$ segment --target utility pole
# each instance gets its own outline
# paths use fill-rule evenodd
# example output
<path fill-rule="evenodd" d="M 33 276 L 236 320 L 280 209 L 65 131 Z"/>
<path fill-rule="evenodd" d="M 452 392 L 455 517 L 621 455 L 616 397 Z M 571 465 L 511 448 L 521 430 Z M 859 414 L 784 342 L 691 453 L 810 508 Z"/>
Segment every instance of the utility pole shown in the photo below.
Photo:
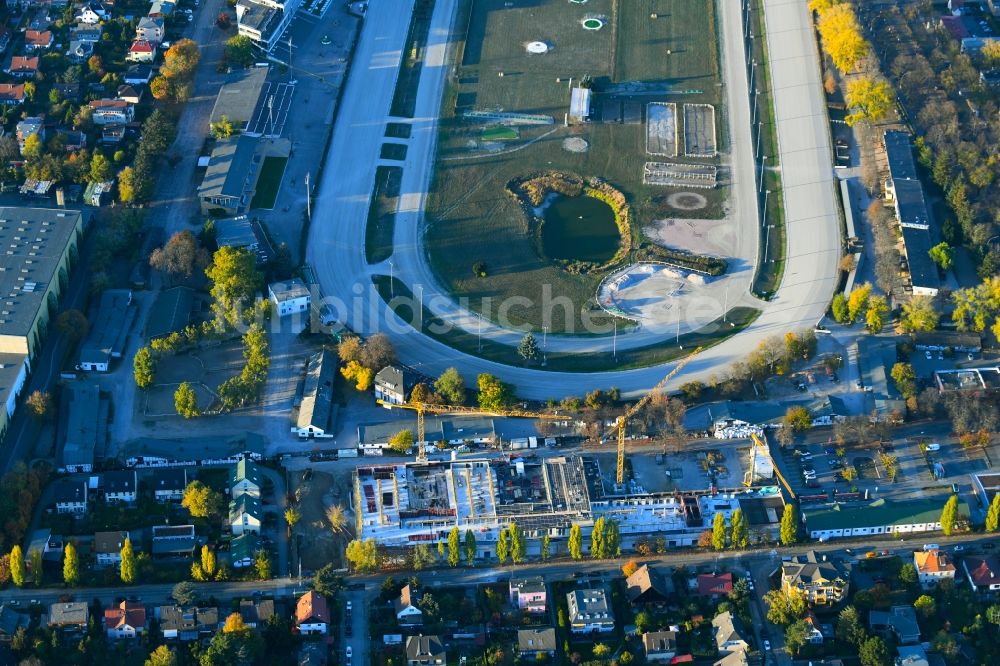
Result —
<path fill-rule="evenodd" d="M 614 319 L 613 322 L 614 326 L 613 343 L 613 357 L 615 361 L 617 360 L 616 349 L 617 327 L 617 319 Z"/>
<path fill-rule="evenodd" d="M 394 263 L 390 260 L 388 261 L 390 268 L 390 288 L 391 298 L 394 298 Z"/>
<path fill-rule="evenodd" d="M 308 170 L 305 176 L 305 182 L 307 198 L 306 202 L 307 206 L 307 218 L 311 223 L 311 200 L 310 177 L 310 173 Z"/>
<path fill-rule="evenodd" d="M 478 322 L 477 332 L 478 340 L 478 350 L 480 353 L 482 348 L 481 344 L 482 314 L 477 314 Z"/>

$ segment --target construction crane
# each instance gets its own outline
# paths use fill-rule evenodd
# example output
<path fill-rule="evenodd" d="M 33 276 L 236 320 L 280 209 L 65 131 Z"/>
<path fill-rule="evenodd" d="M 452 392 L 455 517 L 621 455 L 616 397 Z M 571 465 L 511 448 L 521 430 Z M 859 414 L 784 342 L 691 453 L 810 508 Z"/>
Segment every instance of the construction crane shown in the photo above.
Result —
<path fill-rule="evenodd" d="M 681 361 L 662 379 L 635 404 L 617 419 L 615 426 L 617 433 L 617 465 L 616 482 L 620 487 L 624 482 L 625 442 L 625 432 L 627 420 L 644 407 L 672 378 L 676 376 L 691 359 L 703 349 L 699 347 Z"/>
<path fill-rule="evenodd" d="M 763 437 L 752 431 L 751 438 L 753 445 L 751 453 L 750 469 L 744 481 L 744 486 L 749 488 L 753 483 L 753 479 L 756 469 L 756 458 L 758 453 L 764 456 L 771 465 L 775 476 L 784 487 L 792 499 L 796 497 L 795 492 L 782 474 L 778 466 L 771 455 L 769 447 Z"/>
<path fill-rule="evenodd" d="M 480 408 L 462 406 L 419 403 L 392 403 L 382 400 L 376 400 L 379 404 L 387 408 L 399 408 L 417 411 L 417 462 L 427 462 L 427 455 L 425 443 L 425 413 L 456 413 L 470 415 L 497 416 L 538 419 L 553 420 L 566 420 L 570 418 L 568 415 L 546 414 L 524 410 L 487 410 Z"/>

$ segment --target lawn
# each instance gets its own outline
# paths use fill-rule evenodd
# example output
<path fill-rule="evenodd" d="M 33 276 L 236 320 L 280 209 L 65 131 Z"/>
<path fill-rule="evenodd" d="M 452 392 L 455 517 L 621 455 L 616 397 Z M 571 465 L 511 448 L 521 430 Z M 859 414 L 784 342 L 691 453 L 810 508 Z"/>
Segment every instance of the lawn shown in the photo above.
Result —
<path fill-rule="evenodd" d="M 288 159 L 287 157 L 267 156 L 263 161 L 254 196 L 250 204 L 250 209 L 264 209 L 269 210 L 273 208 L 281 185 L 283 175 Z"/>
<path fill-rule="evenodd" d="M 593 307 L 596 288 L 603 274 L 571 274 L 539 255 L 533 230 L 520 207 L 503 191 L 509 180 L 548 169 L 604 178 L 625 194 L 633 208 L 633 224 L 639 228 L 659 217 L 703 217 L 721 214 L 727 190 L 699 190 L 710 202 L 706 209 L 692 212 L 678 211 L 665 203 L 676 188 L 647 186 L 642 183 L 643 164 L 650 158 L 645 151 L 645 125 L 593 122 L 563 126 L 570 99 L 570 83 L 590 76 L 595 94 L 594 110 L 601 108 L 601 99 L 626 99 L 642 108 L 652 101 L 719 104 L 719 72 L 714 7 L 712 0 L 655 0 L 646 3 L 594 0 L 579 5 L 561 0 L 543 0 L 506 7 L 504 0 L 476 0 L 471 7 L 459 65 L 444 97 L 437 166 L 428 206 L 427 246 L 430 262 L 441 280 L 456 296 L 469 298 L 469 306 L 485 315 L 506 297 L 521 297 L 532 302 L 511 315 L 511 323 L 556 332 L 582 331 L 583 311 Z M 461 115 L 468 110 L 537 114 L 552 117 L 553 124 L 517 126 L 518 139 L 509 128 L 505 137 L 492 135 L 492 123 L 466 122 Z M 607 22 L 600 31 L 584 31 L 580 22 L 588 16 L 603 16 Z M 543 55 L 526 54 L 526 42 L 543 41 L 551 50 Z M 586 141 L 585 152 L 573 152 L 563 146 L 565 138 Z M 543 301 L 567 296 L 572 307 L 543 308 Z M 720 114 L 718 145 L 727 146 L 726 125 Z M 472 265 L 481 262 L 486 265 L 486 278 L 473 275 Z M 501 152 L 488 152 L 501 138 L 505 140 Z M 665 18 L 651 20 L 650 12 Z M 680 90 L 701 92 L 678 95 Z"/>

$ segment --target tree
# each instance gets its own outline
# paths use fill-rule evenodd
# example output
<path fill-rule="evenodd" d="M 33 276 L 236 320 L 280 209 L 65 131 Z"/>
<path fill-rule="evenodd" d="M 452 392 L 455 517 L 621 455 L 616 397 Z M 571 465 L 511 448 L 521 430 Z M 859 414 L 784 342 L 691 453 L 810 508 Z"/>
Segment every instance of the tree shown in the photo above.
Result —
<path fill-rule="evenodd" d="M 456 368 L 450 367 L 443 372 L 434 383 L 434 390 L 443 400 L 446 404 L 455 405 L 463 405 L 465 401 L 465 390 L 464 381 Z"/>
<path fill-rule="evenodd" d="M 71 587 L 76 585 L 79 581 L 80 574 L 79 567 L 79 559 L 76 548 L 71 541 L 65 545 L 64 551 L 63 572 L 64 582 Z"/>
<path fill-rule="evenodd" d="M 200 560 L 192 564 L 191 571 L 192 576 L 196 581 L 205 582 L 213 580 L 216 576 L 218 572 L 217 558 L 215 552 L 207 544 L 202 546 L 200 553 Z"/>
<path fill-rule="evenodd" d="M 378 568 L 379 562 L 379 554 L 377 545 L 374 539 L 368 539 L 363 541 L 359 540 L 353 540 L 347 545 L 346 552 L 346 556 L 348 561 L 354 569 L 360 572 L 371 572 Z"/>
<path fill-rule="evenodd" d="M 938 325 L 940 316 L 935 307 L 932 297 L 921 295 L 915 295 L 909 301 L 902 304 L 900 318 L 900 327 L 903 332 L 911 333 L 916 332 L 928 332 L 934 330 Z"/>
<path fill-rule="evenodd" d="M 144 666 L 178 666 L 178 662 L 176 654 L 167 645 L 160 645 L 154 649 L 146 660 Z"/>
<path fill-rule="evenodd" d="M 29 567 L 32 573 L 32 581 L 35 587 L 40 587 L 43 582 L 44 573 L 43 562 L 43 554 L 41 550 L 36 548 L 29 551 Z"/>
<path fill-rule="evenodd" d="M 245 67 L 249 66 L 253 62 L 254 58 L 252 47 L 254 47 L 250 39 L 243 35 L 238 35 L 231 38 L 225 42 L 225 55 L 226 61 L 234 65 Z"/>
<path fill-rule="evenodd" d="M 812 425 L 812 418 L 807 408 L 800 406 L 793 406 L 788 408 L 783 419 L 783 427 L 795 432 L 801 432 L 810 429 Z"/>
<path fill-rule="evenodd" d="M 494 376 L 487 373 L 478 374 L 477 380 L 478 392 L 478 401 L 481 408 L 488 411 L 495 411 L 507 409 L 512 401 L 513 397 L 511 387 Z"/>
<path fill-rule="evenodd" d="M 859 647 L 859 655 L 861 666 L 889 666 L 892 662 L 888 647 L 883 639 L 877 636 L 866 639 Z"/>
<path fill-rule="evenodd" d="M 467 564 L 471 564 L 475 562 L 476 556 L 477 541 L 475 535 L 471 529 L 467 529 L 464 538 L 464 557 Z"/>
<path fill-rule="evenodd" d="M 764 594 L 763 599 L 768 608 L 767 619 L 774 624 L 781 626 L 789 625 L 802 617 L 808 606 L 805 595 L 796 588 L 788 588 L 787 590 L 781 589 L 772 590 Z"/>
<path fill-rule="evenodd" d="M 607 521 L 605 536 L 605 557 L 620 557 L 621 553 L 620 530 L 619 520 L 612 520 Z"/>
<path fill-rule="evenodd" d="M 526 559 L 527 549 L 526 537 L 523 529 L 514 522 L 511 522 L 508 528 L 510 536 L 510 554 L 512 563 L 517 564 L 523 563 Z"/>
<path fill-rule="evenodd" d="M 29 395 L 26 402 L 32 416 L 38 420 L 43 420 L 48 418 L 52 411 L 52 398 L 50 393 L 36 390 Z"/>
<path fill-rule="evenodd" d="M 136 557 L 129 537 L 126 538 L 120 551 L 120 578 L 123 583 L 130 584 L 134 582 L 136 578 Z"/>
<path fill-rule="evenodd" d="M 175 407 L 177 413 L 187 419 L 199 416 L 201 412 L 197 402 L 197 397 L 191 385 L 187 382 L 182 382 L 175 391 L 174 395 Z"/>
<path fill-rule="evenodd" d="M 592 646 L 592 652 L 593 656 L 598 658 L 602 658 L 606 657 L 610 655 L 612 651 L 610 647 L 606 644 L 598 643 Z"/>
<path fill-rule="evenodd" d="M 36 160 L 40 158 L 44 149 L 41 139 L 38 134 L 32 134 L 25 138 L 21 152 L 23 157 L 27 160 Z"/>
<path fill-rule="evenodd" d="M 522 338 L 517 349 L 517 353 L 523 360 L 528 361 L 534 360 L 538 355 L 538 345 L 532 333 L 528 332 Z"/>
<path fill-rule="evenodd" d="M 409 402 L 412 404 L 432 404 L 438 401 L 438 398 L 432 392 L 426 383 L 418 383 L 413 388 L 410 395 Z"/>
<path fill-rule="evenodd" d="M 174 601 L 181 606 L 188 606 L 194 603 L 197 597 L 197 592 L 195 586 L 189 581 L 182 581 L 173 586 L 171 595 Z"/>
<path fill-rule="evenodd" d="M 859 62 L 869 54 L 870 46 L 864 39 L 852 6 L 845 3 L 835 3 L 820 13 L 817 26 L 821 36 L 824 48 L 837 68 L 842 72 L 852 72 Z"/>
<path fill-rule="evenodd" d="M 900 394 L 906 399 L 910 398 L 916 395 L 917 387 L 915 370 L 911 364 L 907 363 L 895 363 L 891 371 L 891 376 Z"/>
<path fill-rule="evenodd" d="M 15 544 L 10 553 L 10 563 L 11 579 L 17 587 L 22 587 L 26 579 L 26 569 L 24 557 L 22 549 L 20 545 Z"/>
<path fill-rule="evenodd" d="M 716 550 L 721 550 L 725 549 L 727 540 L 726 537 L 726 520 L 724 514 L 717 512 L 713 520 L 712 537 L 712 547 Z"/>
<path fill-rule="evenodd" d="M 250 627 L 246 624 L 239 613 L 235 612 L 226 617 L 222 631 L 225 633 L 238 633 L 250 631 Z"/>
<path fill-rule="evenodd" d="M 182 496 L 181 505 L 189 511 L 192 517 L 199 518 L 211 518 L 221 514 L 223 500 L 221 494 L 213 490 L 201 481 L 196 480 L 189 483 Z"/>
<path fill-rule="evenodd" d="M 780 540 L 782 545 L 790 545 L 798 542 L 798 519 L 797 512 L 794 506 L 790 503 L 785 505 L 779 531 Z"/>
<path fill-rule="evenodd" d="M 346 533 L 348 530 L 348 522 L 346 514 L 342 506 L 337 504 L 332 504 L 326 511 L 325 516 L 330 524 L 331 531 L 335 533 Z"/>
<path fill-rule="evenodd" d="M 101 152 L 95 151 L 91 159 L 89 170 L 89 181 L 93 183 L 100 183 L 112 180 L 112 167 L 109 161 Z"/>
<path fill-rule="evenodd" d="M 334 567 L 333 563 L 328 563 L 315 572 L 311 585 L 312 589 L 319 594 L 323 596 L 330 597 L 335 596 L 343 586 L 343 578 Z"/>
<path fill-rule="evenodd" d="M 359 361 L 351 360 L 341 369 L 341 373 L 348 381 L 354 381 L 356 390 L 363 392 L 369 390 L 373 382 L 375 372 L 372 369 L 364 367 Z"/>
<path fill-rule="evenodd" d="M 169 79 L 186 80 L 192 77 L 200 59 L 200 51 L 197 43 L 187 38 L 175 41 L 165 54 L 163 63 L 160 68 L 161 74 Z"/>
<path fill-rule="evenodd" d="M 940 519 L 942 527 L 942 533 L 946 536 L 950 536 L 954 530 L 957 517 L 958 499 L 958 495 L 952 495 L 946 502 L 943 508 Z"/>
<path fill-rule="evenodd" d="M 258 580 L 269 580 L 272 576 L 272 561 L 268 552 L 262 549 L 256 552 L 254 559 L 254 567 Z"/>
<path fill-rule="evenodd" d="M 220 321 L 225 321 L 234 326 L 243 320 L 243 309 L 247 307 L 262 284 L 262 276 L 258 271 L 256 265 L 256 256 L 247 249 L 222 246 L 214 253 L 211 264 L 205 269 L 205 274 L 213 283 L 211 294 L 214 300 L 213 310 Z"/>
<path fill-rule="evenodd" d="M 218 121 L 210 124 L 210 130 L 214 138 L 219 139 L 230 138 L 235 130 L 233 124 L 226 115 L 222 115 Z"/>
<path fill-rule="evenodd" d="M 786 629 L 785 634 L 785 643 L 786 647 L 792 654 L 797 656 L 801 650 L 808 642 L 809 636 L 811 632 L 811 625 L 804 620 L 798 620 L 789 625 Z"/>
<path fill-rule="evenodd" d="M 863 75 L 848 80 L 846 88 L 845 99 L 847 106 L 855 111 L 845 117 L 847 124 L 852 126 L 861 121 L 876 123 L 885 118 L 895 101 L 893 90 L 889 83 L 883 80 L 877 80 L 867 75 Z"/>
<path fill-rule="evenodd" d="M 551 546 L 550 539 L 549 535 L 547 533 L 543 535 L 540 548 L 540 554 L 542 561 L 546 561 L 549 559 Z"/>
<path fill-rule="evenodd" d="M 867 632 L 863 624 L 857 611 L 854 606 L 847 606 L 839 613 L 835 628 L 836 638 L 843 642 L 858 646 L 867 638 Z"/>
<path fill-rule="evenodd" d="M 284 517 L 289 530 L 292 530 L 297 523 L 301 520 L 301 512 L 295 507 L 288 507 L 284 513 Z"/>
<path fill-rule="evenodd" d="M 631 576 L 637 571 L 639 567 L 639 563 L 634 559 L 629 559 L 622 567 L 623 575 L 627 578 Z"/>
<path fill-rule="evenodd" d="M 508 530 L 501 530 L 499 534 L 495 552 L 498 560 L 500 564 L 505 564 L 510 552 L 510 544 Z"/>
<path fill-rule="evenodd" d="M 917 598 L 914 603 L 914 608 L 926 619 L 930 618 L 936 613 L 936 605 L 934 599 L 925 594 Z"/>
<path fill-rule="evenodd" d="M 582 534 L 580 526 L 576 524 L 571 525 L 571 526 L 567 544 L 568 551 L 572 559 L 579 560 L 582 558 Z"/>
<path fill-rule="evenodd" d="M 745 517 L 741 509 L 737 509 L 732 513 L 731 526 L 731 542 L 733 548 L 744 549 L 748 547 L 749 543 L 749 524 Z"/>
<path fill-rule="evenodd" d="M 448 557 L 448 562 L 450 566 L 455 567 L 459 565 L 461 546 L 460 541 L 461 539 L 458 527 L 453 527 L 449 532 L 447 541 Z"/>
<path fill-rule="evenodd" d="M 996 532 L 1000 526 L 1000 493 L 994 494 L 994 496 L 988 509 L 985 522 L 985 530 L 990 533 Z"/>
<path fill-rule="evenodd" d="M 953 266 L 954 260 L 954 250 L 947 243 L 943 242 L 931 248 L 928 252 L 929 256 L 940 269 L 947 272 Z"/>
<path fill-rule="evenodd" d="M 838 323 L 849 323 L 849 317 L 847 303 L 846 299 L 842 293 L 838 292 L 834 297 L 831 306 L 831 311 L 834 318 Z"/>
<path fill-rule="evenodd" d="M 399 431 L 390 438 L 388 443 L 391 450 L 397 453 L 405 455 L 410 452 L 414 444 L 414 436 L 412 431 L 407 429 Z"/>
<path fill-rule="evenodd" d="M 591 534 L 591 541 L 590 554 L 592 558 L 599 559 L 606 557 L 605 549 L 606 539 L 606 525 L 608 521 L 602 516 L 595 520 Z"/>
<path fill-rule="evenodd" d="M 847 303 L 848 311 L 848 322 L 853 323 L 860 316 L 866 312 L 872 289 L 871 283 L 865 283 L 853 289 L 848 297 Z"/>
<path fill-rule="evenodd" d="M 84 338 L 87 334 L 89 329 L 89 323 L 86 317 L 80 310 L 75 309 L 71 309 L 64 312 L 60 313 L 56 320 L 56 328 L 69 343 L 73 344 Z"/>
<path fill-rule="evenodd" d="M 881 295 L 875 295 L 870 298 L 865 316 L 866 326 L 867 330 L 874 335 L 882 332 L 884 325 L 884 317 L 889 311 L 889 306 L 886 297 Z"/>
<path fill-rule="evenodd" d="M 150 256 L 149 263 L 153 268 L 170 274 L 190 277 L 194 272 L 196 268 L 203 268 L 207 266 L 210 259 L 206 250 L 200 248 L 197 238 L 188 230 L 183 230 L 172 235 L 162 248 L 156 248 Z"/>

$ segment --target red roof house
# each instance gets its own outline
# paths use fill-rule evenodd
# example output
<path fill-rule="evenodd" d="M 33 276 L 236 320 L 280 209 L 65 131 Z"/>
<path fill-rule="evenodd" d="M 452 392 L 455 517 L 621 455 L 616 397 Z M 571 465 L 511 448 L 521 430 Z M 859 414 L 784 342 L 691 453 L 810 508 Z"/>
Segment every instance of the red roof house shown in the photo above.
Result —
<path fill-rule="evenodd" d="M 723 574 L 702 574 L 697 577 L 697 594 L 700 596 L 706 596 L 725 595 L 732 591 L 733 585 L 733 578 L 731 573 Z"/>

